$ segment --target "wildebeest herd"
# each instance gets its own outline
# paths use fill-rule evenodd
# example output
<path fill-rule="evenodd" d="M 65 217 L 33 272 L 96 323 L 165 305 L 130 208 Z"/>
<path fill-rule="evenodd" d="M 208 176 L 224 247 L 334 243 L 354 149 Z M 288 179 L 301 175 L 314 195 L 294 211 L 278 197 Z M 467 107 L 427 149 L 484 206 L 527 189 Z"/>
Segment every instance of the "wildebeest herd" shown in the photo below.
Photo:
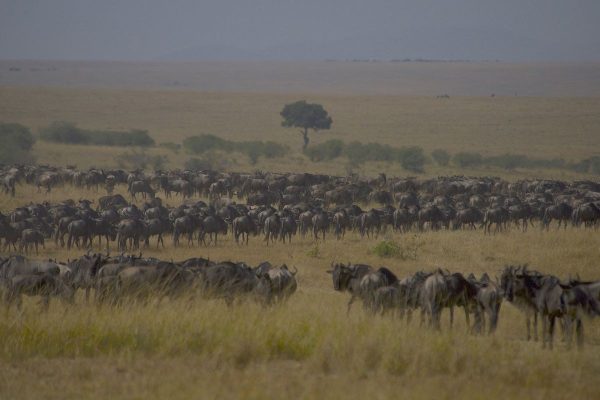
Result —
<path fill-rule="evenodd" d="M 297 290 L 296 268 L 290 269 L 285 265 L 275 266 L 265 261 L 254 268 L 242 262 L 215 262 L 202 258 L 192 258 L 179 262 L 166 261 L 139 256 L 123 255 L 112 257 L 101 254 L 87 254 L 65 263 L 54 260 L 34 260 L 18 255 L 0 259 L 0 288 L 4 294 L 7 310 L 15 302 L 20 309 L 22 295 L 41 296 L 46 309 L 51 297 L 57 297 L 68 303 L 74 303 L 76 290 L 85 290 L 85 302 L 90 301 L 90 291 L 94 290 L 94 299 L 97 303 L 118 304 L 124 300 L 145 301 L 150 297 L 171 298 L 185 294 L 198 294 L 215 298 L 222 298 L 229 304 L 242 295 L 248 295 L 265 305 L 282 302 Z"/>
<path fill-rule="evenodd" d="M 462 274 L 440 269 L 428 272 L 419 271 L 410 276 L 400 279 L 386 267 L 375 269 L 368 265 L 337 263 L 327 272 L 331 274 L 335 291 L 348 291 L 352 295 L 348 304 L 348 313 L 355 299 L 360 299 L 365 309 L 373 313 L 394 313 L 410 321 L 413 310 L 420 309 L 421 325 L 427 320 L 430 327 L 439 330 L 442 309 L 449 308 L 451 327 L 454 319 L 453 307 L 463 307 L 467 326 L 472 333 L 484 333 L 487 324 L 488 333 L 493 333 L 497 328 L 502 301 L 506 299 L 525 314 L 527 326 L 527 340 L 531 340 L 531 319 L 534 319 L 534 338 L 537 342 L 537 327 L 538 315 L 542 320 L 542 345 L 552 348 L 556 318 L 560 319 L 565 339 L 570 347 L 575 330 L 578 346 L 583 346 L 583 317 L 600 316 L 600 281 L 586 282 L 575 279 L 563 282 L 553 275 L 547 275 L 523 266 L 505 266 L 499 280 L 493 280 L 485 273 L 478 279 L 472 274 L 466 277 Z M 470 322 L 470 315 L 474 315 L 474 323 Z"/>
<path fill-rule="evenodd" d="M 73 168 L 55 168 L 36 166 L 4 167 L 0 176 L 6 193 L 14 193 L 18 183 L 31 183 L 48 192 L 57 186 L 68 184 L 89 189 L 105 187 L 109 194 L 94 200 L 31 203 L 0 216 L 0 238 L 4 240 L 4 247 L 25 252 L 43 245 L 51 236 L 59 246 L 91 247 L 93 240 L 104 241 L 107 247 L 115 240 L 118 250 L 137 249 L 142 244 L 148 245 L 151 238 L 156 237 L 157 246 L 164 245 L 164 234 L 172 235 L 172 245 L 218 243 L 218 237 L 231 232 L 237 243 L 248 244 L 250 236 L 262 234 L 267 246 L 276 241 L 289 242 L 298 234 L 324 240 L 329 233 L 341 240 L 347 231 L 356 231 L 362 236 L 376 236 L 389 228 L 400 232 L 431 230 L 481 229 L 486 233 L 494 233 L 516 227 L 523 230 L 536 224 L 546 230 L 554 220 L 558 226 L 598 227 L 600 219 L 600 183 L 588 181 L 569 182 L 542 180 L 509 182 L 496 178 L 441 177 L 432 179 L 388 178 L 383 174 L 373 179 L 310 174 L 234 173 L 178 171 L 147 173 L 141 171 L 97 170 L 79 171 Z M 176 194 L 183 199 L 183 204 L 168 207 L 157 195 L 161 192 L 166 202 Z M 120 194 L 112 194 L 116 185 L 126 185 L 130 200 Z M 140 207 L 134 202 L 140 193 L 145 200 Z M 378 207 L 361 208 L 360 204 L 378 204 Z M 200 196 L 206 200 L 193 200 L 192 196 Z"/>

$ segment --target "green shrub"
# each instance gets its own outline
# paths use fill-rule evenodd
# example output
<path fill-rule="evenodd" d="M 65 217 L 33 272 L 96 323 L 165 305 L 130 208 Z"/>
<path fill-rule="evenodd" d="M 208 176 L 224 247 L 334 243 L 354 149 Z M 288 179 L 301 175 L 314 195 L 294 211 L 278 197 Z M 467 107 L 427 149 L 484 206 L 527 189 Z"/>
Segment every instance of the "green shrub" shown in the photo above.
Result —
<path fill-rule="evenodd" d="M 0 123 L 0 163 L 7 164 L 13 164 L 18 163 L 22 164 L 29 163 L 33 163 L 34 159 L 30 152 L 35 142 L 35 139 L 28 128 L 22 125 L 15 123 Z"/>
<path fill-rule="evenodd" d="M 400 163 L 404 169 L 413 172 L 423 172 L 423 169 L 426 159 L 422 148 L 415 146 L 409 147 L 403 147 L 398 150 L 398 156 Z"/>
<path fill-rule="evenodd" d="M 203 154 L 209 151 L 215 150 L 219 150 L 227 152 L 235 151 L 247 155 L 253 165 L 258 161 L 259 157 L 272 158 L 282 157 L 288 153 L 289 149 L 285 146 L 275 142 L 271 141 L 264 142 L 260 141 L 243 141 L 241 142 L 229 141 L 210 134 L 204 134 L 196 136 L 188 137 L 183 141 L 183 145 L 191 154 Z"/>
<path fill-rule="evenodd" d="M 318 145 L 311 146 L 305 150 L 305 154 L 313 161 L 315 162 L 332 160 L 337 158 L 341 156 L 344 149 L 344 144 L 341 140 L 337 139 L 332 139 Z"/>
<path fill-rule="evenodd" d="M 441 149 L 437 149 L 433 151 L 432 151 L 431 155 L 434 161 L 440 166 L 444 166 L 444 167 L 448 165 L 450 160 L 450 154 L 446 151 Z"/>
<path fill-rule="evenodd" d="M 40 138 L 45 141 L 68 144 L 91 145 L 116 146 L 133 146 L 148 147 L 153 146 L 155 143 L 146 130 L 114 131 L 92 130 L 87 130 L 79 128 L 74 124 L 70 122 L 58 121 L 40 130 Z"/>
<path fill-rule="evenodd" d="M 480 153 L 468 152 L 460 152 L 454 155 L 453 160 L 454 164 L 460 167 L 470 167 L 479 166 L 483 163 L 483 158 Z"/>

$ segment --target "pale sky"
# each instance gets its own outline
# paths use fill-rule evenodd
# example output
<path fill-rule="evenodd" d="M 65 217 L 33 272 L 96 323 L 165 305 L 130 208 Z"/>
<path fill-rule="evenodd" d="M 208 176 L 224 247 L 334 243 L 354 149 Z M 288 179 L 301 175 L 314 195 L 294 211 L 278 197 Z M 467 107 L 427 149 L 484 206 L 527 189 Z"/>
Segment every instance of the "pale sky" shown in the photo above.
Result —
<path fill-rule="evenodd" d="M 73 0 L 0 0 L 0 59 L 52 59 L 113 60 L 194 59 L 340 59 L 365 58 L 397 59 L 410 58 L 527 61 L 600 61 L 600 0 L 320 0 Z"/>

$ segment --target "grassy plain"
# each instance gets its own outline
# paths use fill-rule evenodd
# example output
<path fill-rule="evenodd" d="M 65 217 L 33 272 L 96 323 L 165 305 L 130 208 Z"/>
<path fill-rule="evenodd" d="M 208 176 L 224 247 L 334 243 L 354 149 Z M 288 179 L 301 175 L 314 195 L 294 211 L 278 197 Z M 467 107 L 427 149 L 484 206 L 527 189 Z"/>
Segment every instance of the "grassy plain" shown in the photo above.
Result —
<path fill-rule="evenodd" d="M 334 138 L 346 141 L 376 142 L 398 146 L 422 146 L 427 153 L 439 148 L 454 153 L 461 151 L 475 151 L 487 156 L 509 153 L 527 155 L 534 158 L 563 158 L 569 162 L 600 154 L 597 139 L 600 129 L 600 98 L 538 97 L 455 97 L 440 99 L 430 96 L 390 96 L 254 93 L 216 93 L 164 90 L 140 90 L 49 87 L 1 87 L 0 92 L 0 120 L 22 123 L 36 130 L 58 120 L 73 121 L 83 128 L 123 130 L 147 129 L 157 142 L 180 142 L 188 136 L 203 133 L 210 133 L 232 140 L 272 140 L 289 145 L 293 153 L 284 159 L 262 160 L 251 166 L 246 156 L 230 157 L 230 170 L 310 171 L 346 174 L 348 164 L 341 159 L 323 163 L 312 163 L 300 153 L 301 139 L 296 130 L 281 128 L 279 112 L 284 104 L 301 98 L 322 103 L 334 118 L 332 130 L 312 135 L 313 144 Z M 114 156 L 126 150 L 117 148 L 68 146 L 38 142 L 34 149 L 39 162 L 61 165 L 69 163 L 84 167 L 116 166 Z M 584 177 L 573 172 L 554 170 L 524 170 L 508 171 L 491 168 L 467 169 L 443 168 L 428 163 L 426 173 L 433 176 L 459 173 L 513 177 L 537 176 L 567 179 Z M 384 170 L 394 175 L 406 174 L 398 164 L 369 163 L 353 170 L 363 174 L 372 174 Z M 184 152 L 176 154 L 161 147 L 148 152 L 168 156 L 167 167 L 181 167 L 190 156 Z"/>
<path fill-rule="evenodd" d="M 348 296 L 334 291 L 326 270 L 332 261 L 352 261 L 388 266 L 400 276 L 441 266 L 457 272 L 497 275 L 504 264 L 529 263 L 533 267 L 565 278 L 578 272 L 583 279 L 598 279 L 599 232 L 581 229 L 541 231 L 536 227 L 525 234 L 517 230 L 486 237 L 481 231 L 429 232 L 418 234 L 397 234 L 389 232 L 375 239 L 363 239 L 352 233 L 340 242 L 329 238 L 324 242 L 298 238 L 290 245 L 266 246 L 259 237 L 251 238 L 250 247 L 238 246 L 229 235 L 216 246 L 172 248 L 169 237 L 166 249 L 144 248 L 145 255 L 177 260 L 199 255 L 216 260 L 241 260 L 254 264 L 264 260 L 298 267 L 299 290 L 287 304 L 267 309 L 247 301 L 228 309 L 223 302 L 187 298 L 142 306 L 133 304 L 116 309 L 86 305 L 80 295 L 77 306 L 67 309 L 59 302 L 53 302 L 49 314 L 39 314 L 35 300 L 26 300 L 24 316 L 14 310 L 0 318 L 0 397 L 5 398 L 257 398 L 443 398 L 597 398 L 595 383 L 600 366 L 600 320 L 585 321 L 587 346 L 583 352 L 567 350 L 557 334 L 558 347 L 553 352 L 542 350 L 540 343 L 526 342 L 524 316 L 509 304 L 503 304 L 498 332 L 493 338 L 468 336 L 462 313 L 458 311 L 454 328 L 450 331 L 446 311 L 441 335 L 419 327 L 418 316 L 410 324 L 387 317 L 370 317 L 356 304 L 349 317 L 345 313 Z M 25 202 L 98 196 L 94 191 L 60 188 L 46 196 L 30 186 L 18 187 L 16 199 L 1 198 L 0 208 L 3 212 Z M 370 250 L 383 238 L 397 241 L 407 253 L 405 258 L 380 258 Z M 80 255 L 80 250 L 66 251 L 48 243 L 42 256 L 65 260 Z"/>
<path fill-rule="evenodd" d="M 250 247 L 236 245 L 230 236 L 211 247 L 172 247 L 143 249 L 145 255 L 177 260 L 199 255 L 216 260 L 241 260 L 254 264 L 264 260 L 298 267 L 299 290 L 286 305 L 265 309 L 248 301 L 228 309 L 221 301 L 186 299 L 111 309 L 84 304 L 82 297 L 72 309 L 54 301 L 48 314 L 39 314 L 35 300 L 26 301 L 24 314 L 0 311 L 0 399 L 35 398 L 61 399 L 78 398 L 411 398 L 531 398 L 535 399 L 600 398 L 596 383 L 600 368 L 600 319 L 585 322 L 587 344 L 584 351 L 568 351 L 557 334 L 558 346 L 553 352 L 542 350 L 539 343 L 525 342 L 525 319 L 511 304 L 503 304 L 498 332 L 493 338 L 467 335 L 461 312 L 452 331 L 445 311 L 442 334 L 418 327 L 418 317 L 409 326 L 403 321 L 366 315 L 358 305 L 346 316 L 347 295 L 335 292 L 326 271 L 332 261 L 349 261 L 388 266 L 400 276 L 440 266 L 458 272 L 497 275 L 505 264 L 522 263 L 562 277 L 577 273 L 584 279 L 599 279 L 600 237 L 597 231 L 578 229 L 540 231 L 538 226 L 525 234 L 517 230 L 486 237 L 481 231 L 437 232 L 404 235 L 389 232 L 373 240 L 350 234 L 343 241 L 296 238 L 291 245 L 266 246 L 260 238 L 251 238 Z M 208 132 L 231 140 L 274 140 L 289 145 L 294 153 L 281 160 L 260 160 L 256 166 L 240 155 L 227 167 L 232 170 L 300 171 L 346 174 L 346 162 L 311 163 L 300 152 L 301 139 L 296 132 L 281 128 L 279 112 L 285 103 L 303 98 L 322 103 L 334 118 L 333 130 L 312 137 L 315 144 L 331 138 L 423 147 L 427 152 L 439 148 L 452 152 L 475 151 L 487 155 L 518 153 L 541 158 L 561 157 L 571 162 L 599 154 L 600 102 L 598 65 L 509 65 L 494 63 L 370 63 L 206 64 L 70 63 L 0 61 L 0 122 L 18 122 L 36 129 L 58 120 L 71 121 L 86 129 L 147 129 L 157 142 L 180 142 L 187 136 Z M 34 151 L 39 162 L 57 165 L 116 166 L 115 156 L 129 150 L 118 148 L 58 145 L 38 142 Z M 43 195 L 30 186 L 18 186 L 15 199 L 0 194 L 0 210 L 4 212 L 31 201 L 96 198 L 102 193 L 65 187 Z M 577 179 L 585 176 L 563 171 L 440 168 L 428 163 L 425 176 L 460 174 L 501 176 L 512 179 L 534 177 Z M 382 259 L 371 251 L 384 238 L 396 241 L 411 257 Z M 406 175 L 397 164 L 369 163 L 355 170 L 362 174 Z M 82 251 L 58 249 L 49 243 L 39 257 L 66 260 L 80 255 Z M 181 167 L 189 155 L 158 148 L 147 151 L 168 156 L 167 168 Z M 451 99 L 435 98 L 447 92 Z M 177 206 L 179 198 L 167 202 Z"/>

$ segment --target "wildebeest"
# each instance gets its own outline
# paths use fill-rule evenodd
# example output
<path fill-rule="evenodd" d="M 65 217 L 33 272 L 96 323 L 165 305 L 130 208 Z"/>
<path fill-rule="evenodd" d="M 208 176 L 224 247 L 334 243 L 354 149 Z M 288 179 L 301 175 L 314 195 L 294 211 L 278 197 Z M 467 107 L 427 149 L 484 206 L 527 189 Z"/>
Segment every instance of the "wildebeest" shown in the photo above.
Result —
<path fill-rule="evenodd" d="M 259 299 L 267 304 L 278 303 L 286 300 L 296 291 L 297 287 L 296 275 L 298 271 L 290 271 L 285 264 L 280 267 L 273 267 L 260 271 L 257 275 L 259 279 L 256 289 L 256 293 L 259 297 Z"/>
<path fill-rule="evenodd" d="M 243 244 L 245 239 L 246 246 L 248 244 L 250 234 L 256 235 L 258 233 L 258 229 L 256 224 L 253 219 L 248 215 L 238 217 L 233 220 L 232 227 L 233 233 L 236 243 L 239 243 L 240 235 L 242 240 Z"/>

